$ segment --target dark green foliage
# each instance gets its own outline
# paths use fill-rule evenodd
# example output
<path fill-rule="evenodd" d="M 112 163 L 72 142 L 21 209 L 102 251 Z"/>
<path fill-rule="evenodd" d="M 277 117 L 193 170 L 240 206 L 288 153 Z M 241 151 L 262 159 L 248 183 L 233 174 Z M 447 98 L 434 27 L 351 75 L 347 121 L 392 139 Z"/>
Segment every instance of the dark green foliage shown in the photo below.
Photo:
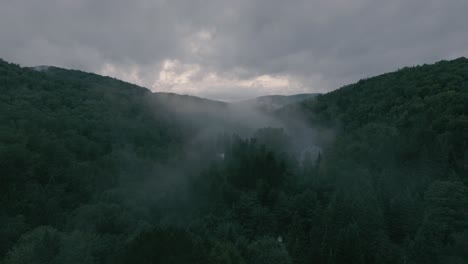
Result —
<path fill-rule="evenodd" d="M 449 62 L 444 61 L 436 64 L 404 69 L 395 72 L 364 80 L 308 101 L 281 110 L 277 113 L 283 116 L 301 115 L 316 126 L 335 127 L 338 131 L 335 143 L 323 154 L 320 166 L 319 177 L 338 191 L 340 199 L 333 198 L 328 205 L 332 218 L 325 221 L 325 227 L 335 222 L 334 227 L 326 229 L 322 255 L 323 262 L 344 263 L 360 262 L 365 263 L 398 263 L 403 262 L 426 263 L 444 263 L 446 259 L 468 260 L 460 255 L 447 257 L 457 251 L 446 248 L 453 248 L 455 238 L 466 232 L 468 219 L 466 208 L 468 175 L 465 166 L 468 147 L 468 59 L 462 58 Z M 342 246 L 348 237 L 355 243 Z M 351 259 L 343 259 L 339 256 L 345 256 Z M 384 251 L 379 253 L 377 247 Z"/>
<path fill-rule="evenodd" d="M 245 262 L 239 251 L 236 247 L 236 246 L 229 242 L 216 242 L 216 243 L 211 250 L 209 256 L 209 263 L 212 264 L 244 264 Z"/>
<path fill-rule="evenodd" d="M 66 233 L 60 232 L 53 228 L 49 227 L 39 227 L 22 236 L 14 247 L 8 253 L 4 261 L 5 264 L 30 263 L 42 263 L 46 264 L 57 263 L 80 263 L 87 264 L 98 263 L 98 237 L 93 234 L 78 232 Z"/>
<path fill-rule="evenodd" d="M 203 252 L 204 248 L 200 241 L 195 240 L 188 232 L 181 230 L 169 228 L 170 229 L 160 229 L 158 228 L 153 230 L 144 232 L 140 234 L 128 245 L 123 257 L 123 263 L 136 263 L 140 264 L 163 263 L 173 264 L 196 263 L 203 263 L 203 257 L 208 254 Z"/>
<path fill-rule="evenodd" d="M 275 112 L 284 122 L 285 128 L 262 128 L 244 137 L 230 132 L 226 104 L 172 94 L 152 94 L 148 90 L 113 79 L 87 73 L 54 68 L 37 71 L 0 61 L 0 259 L 2 264 L 25 263 L 227 263 L 467 263 L 468 241 L 468 59 L 462 59 L 405 69 L 361 81 L 324 95 L 286 107 Z M 317 154 L 308 146 L 311 141 L 320 147 Z M 296 131 L 310 125 L 311 130 Z"/>
<path fill-rule="evenodd" d="M 283 245 L 274 239 L 270 238 L 260 238 L 259 240 L 255 241 L 249 246 L 250 254 L 250 263 L 254 264 L 264 264 L 273 263 L 284 264 L 288 264 L 292 263 L 289 255 Z"/>
<path fill-rule="evenodd" d="M 73 222 L 82 221 L 72 227 L 98 234 L 121 234 L 128 225 L 124 216 L 118 206 L 109 204 L 81 205 L 95 202 L 100 192 L 119 186 L 121 181 L 137 175 L 141 177 L 152 173 L 155 161 L 165 162 L 177 156 L 183 143 L 182 135 L 170 118 L 168 110 L 147 100 L 151 93 L 145 89 L 116 80 L 82 72 L 51 68 L 43 72 L 39 72 L 0 61 L 0 197 L 1 237 L 0 256 L 5 255 L 22 233 L 41 225 L 50 225 L 56 228 L 66 228 L 68 218 Z M 136 170 L 131 166 L 139 166 Z"/>

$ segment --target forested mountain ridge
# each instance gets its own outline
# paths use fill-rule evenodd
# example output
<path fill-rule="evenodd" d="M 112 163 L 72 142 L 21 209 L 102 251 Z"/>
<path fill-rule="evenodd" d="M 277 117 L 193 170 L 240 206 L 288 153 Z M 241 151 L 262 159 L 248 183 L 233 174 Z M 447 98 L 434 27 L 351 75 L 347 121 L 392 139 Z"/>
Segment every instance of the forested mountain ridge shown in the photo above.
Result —
<path fill-rule="evenodd" d="M 336 127 L 336 140 L 332 147 L 324 151 L 318 174 L 324 181 L 321 185 L 329 184 L 341 192 L 342 199 L 361 203 L 362 215 L 351 214 L 358 219 L 372 208 L 374 217 L 366 220 L 373 222 L 380 218 L 388 240 L 405 244 L 406 255 L 401 260 L 394 259 L 395 263 L 462 263 L 467 261 L 467 255 L 461 252 L 467 248 L 468 202 L 468 59 L 460 58 L 452 61 L 442 61 L 435 64 L 404 68 L 398 71 L 363 80 L 309 100 L 278 110 L 277 114 L 286 119 L 290 116 L 300 116 L 315 126 Z M 355 232 L 367 232 L 371 230 L 358 228 Z M 459 249 L 458 257 L 451 256 Z"/>
<path fill-rule="evenodd" d="M 409 68 L 363 80 L 332 92 L 276 110 L 270 117 L 252 112 L 239 113 L 228 104 L 192 97 L 158 93 L 108 77 L 51 67 L 26 68 L 0 61 L 0 263 L 346 263 L 466 263 L 468 239 L 468 147 L 468 59 L 460 59 Z M 253 133 L 237 134 L 239 125 L 252 129 L 252 123 L 260 129 Z M 311 142 L 317 145 L 318 157 L 309 146 Z M 324 144 L 322 138 L 335 139 Z M 284 126 L 273 129 L 264 125 Z"/>
<path fill-rule="evenodd" d="M 176 112 L 167 98 L 177 96 L 164 94 L 153 94 L 147 89 L 111 78 L 73 70 L 67 70 L 54 67 L 24 68 L 0 60 L 0 199 L 1 203 L 0 216 L 0 256 L 4 255 L 22 232 L 44 225 L 64 228 L 64 217 L 81 205 L 96 199 L 102 191 L 112 189 L 129 179 L 153 175 L 158 163 L 170 163 L 184 155 L 183 148 L 188 138 L 197 128 L 193 127 L 182 129 Z M 204 99 L 179 96 L 182 103 L 195 101 L 207 108 L 211 102 Z M 213 102 L 216 106 L 221 103 Z"/>
<path fill-rule="evenodd" d="M 274 111 L 284 107 L 290 104 L 301 102 L 314 97 L 319 94 L 311 93 L 313 94 L 305 94 L 283 95 L 279 95 L 261 96 L 256 98 L 232 103 L 239 105 L 243 107 L 249 107 L 256 108 L 261 111 L 268 112 Z"/>
<path fill-rule="evenodd" d="M 339 128 L 343 135 L 349 135 L 374 126 L 376 134 L 386 133 L 396 133 L 405 138 L 409 142 L 401 143 L 408 148 L 431 148 L 437 145 L 438 151 L 450 165 L 450 169 L 455 169 L 460 176 L 467 175 L 468 123 L 468 59 L 460 58 L 452 61 L 442 61 L 433 65 L 426 65 L 414 67 L 407 67 L 393 73 L 389 73 L 361 81 L 307 101 L 280 110 L 278 114 L 292 114 L 297 113 L 307 118 L 309 123 L 318 123 L 332 125 Z M 411 150 L 407 149 L 406 157 L 411 159 Z"/>
<path fill-rule="evenodd" d="M 466 114 L 466 106 L 460 106 L 466 99 L 466 90 L 468 85 L 467 76 L 467 69 L 468 59 L 460 58 L 452 61 L 442 61 L 435 64 L 411 67 L 406 67 L 398 71 L 362 80 L 354 84 L 348 85 L 324 95 L 318 95 L 319 104 L 312 107 L 311 101 L 301 102 L 295 106 L 301 107 L 301 111 L 318 112 L 324 117 L 337 116 L 348 124 L 385 121 L 398 122 L 402 119 L 408 118 L 407 114 L 414 114 L 420 112 L 436 115 L 444 107 L 449 105 L 443 103 L 455 103 L 454 109 L 442 110 L 442 113 L 453 111 L 454 116 Z"/>

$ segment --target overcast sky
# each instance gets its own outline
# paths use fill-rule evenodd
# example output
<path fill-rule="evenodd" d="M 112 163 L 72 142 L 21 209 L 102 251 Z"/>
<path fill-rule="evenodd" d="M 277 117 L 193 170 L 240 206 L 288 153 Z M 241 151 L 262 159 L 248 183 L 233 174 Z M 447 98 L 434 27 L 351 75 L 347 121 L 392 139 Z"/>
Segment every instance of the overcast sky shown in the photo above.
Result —
<path fill-rule="evenodd" d="M 182 93 L 223 100 L 235 100 L 267 94 L 290 94 L 308 92 L 326 92 L 363 78 L 409 66 L 468 56 L 468 0 L 290 0 L 42 0 L 0 0 L 0 58 L 26 66 L 49 65 L 83 70 L 116 77 L 158 91 Z"/>

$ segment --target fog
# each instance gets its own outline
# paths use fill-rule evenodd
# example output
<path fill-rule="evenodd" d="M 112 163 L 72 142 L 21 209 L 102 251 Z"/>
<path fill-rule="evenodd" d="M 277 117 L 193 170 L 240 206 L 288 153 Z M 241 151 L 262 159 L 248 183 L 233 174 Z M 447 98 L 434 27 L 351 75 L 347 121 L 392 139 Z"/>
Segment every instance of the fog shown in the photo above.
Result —
<path fill-rule="evenodd" d="M 0 171 L 2 207 L 0 211 L 0 262 L 4 264 L 33 263 L 350 263 L 432 263 L 431 259 L 441 258 L 437 263 L 453 263 L 444 260 L 456 257 L 461 264 L 466 258 L 465 247 L 468 237 L 466 226 L 468 202 L 465 130 L 463 114 L 468 61 L 463 59 L 404 69 L 364 80 L 323 96 L 270 97 L 227 103 L 184 95 L 158 93 L 114 79 L 77 71 L 54 68 L 23 68 L 0 60 L 2 90 L 0 104 L 5 113 L 1 121 Z"/>
<path fill-rule="evenodd" d="M 250 140 L 258 141 L 262 145 L 279 153 L 286 154 L 297 163 L 301 164 L 307 152 L 314 162 L 324 148 L 332 143 L 335 136 L 334 130 L 316 125 L 308 121 L 305 117 L 281 107 L 277 107 L 273 110 L 267 110 L 260 105 L 254 103 L 236 102 L 226 103 L 189 96 L 163 93 L 152 93 L 150 101 L 159 111 L 162 105 L 180 129 L 185 131 L 183 148 L 179 152 L 176 158 L 164 163 L 155 163 L 147 177 L 137 182 L 132 174 L 130 179 L 122 179 L 121 185 L 125 191 L 123 198 L 136 205 L 149 207 L 165 213 L 158 216 L 159 224 L 164 226 L 185 225 L 190 221 L 191 215 L 197 211 L 203 197 L 198 197 L 190 188 L 194 181 L 201 177 L 205 177 L 204 173 L 224 162 L 228 151 L 223 141 Z M 286 136 L 278 141 L 276 136 Z M 273 137 L 268 136 L 271 129 Z"/>

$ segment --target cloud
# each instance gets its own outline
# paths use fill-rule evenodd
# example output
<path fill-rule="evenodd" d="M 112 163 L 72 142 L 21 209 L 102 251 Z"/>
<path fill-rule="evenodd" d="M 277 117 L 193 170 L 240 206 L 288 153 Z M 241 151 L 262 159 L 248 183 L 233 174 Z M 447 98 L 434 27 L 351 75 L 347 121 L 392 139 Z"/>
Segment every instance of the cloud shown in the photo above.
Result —
<path fill-rule="evenodd" d="M 83 0 L 46 0 L 40 1 L 18 0 L 0 0 L 0 57 L 25 65 L 53 65 L 102 73 L 142 85 L 154 90 L 185 93 L 226 100 L 232 100 L 265 94 L 285 94 L 303 92 L 325 92 L 362 78 L 408 66 L 468 55 L 468 36 L 466 32 L 468 2 L 464 0 L 415 0 L 411 1 L 339 0 L 295 0 L 291 1 L 269 0 L 170 0 L 101 1 Z"/>
<path fill-rule="evenodd" d="M 111 64 L 106 64 L 100 74 L 111 76 L 118 76 L 133 83 L 149 88 L 154 91 L 187 94 L 195 94 L 204 97 L 227 101 L 233 101 L 260 96 L 266 94 L 282 94 L 305 93 L 309 90 L 301 83 L 296 81 L 293 77 L 286 75 L 271 75 L 265 74 L 247 78 L 240 78 L 233 75 L 224 76 L 214 72 L 206 71 L 200 64 L 184 64 L 176 60 L 166 60 L 160 65 L 146 67 L 145 69 L 153 69 L 149 71 L 143 71 L 138 66 L 122 68 L 116 67 Z"/>

